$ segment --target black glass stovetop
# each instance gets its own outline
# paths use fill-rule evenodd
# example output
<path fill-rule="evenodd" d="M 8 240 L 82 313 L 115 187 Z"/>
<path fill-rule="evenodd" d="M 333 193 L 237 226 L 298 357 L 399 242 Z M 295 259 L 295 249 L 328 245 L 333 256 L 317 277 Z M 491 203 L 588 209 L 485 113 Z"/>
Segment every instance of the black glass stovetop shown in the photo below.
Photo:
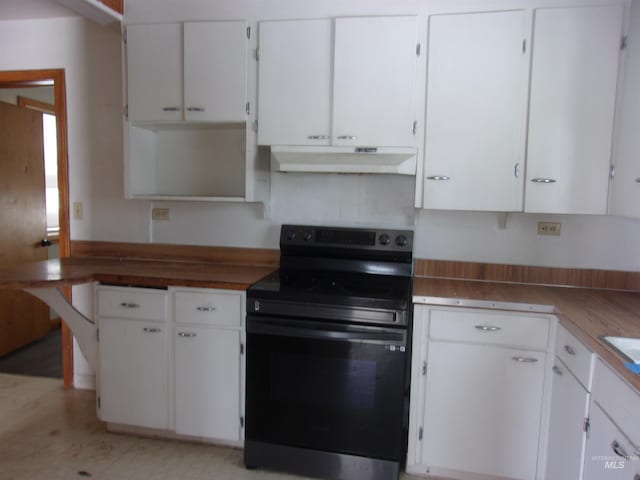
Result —
<path fill-rule="evenodd" d="M 412 284 L 411 277 L 335 271 L 285 270 L 281 269 L 269 275 L 248 289 L 247 296 L 252 299 L 273 300 L 285 302 L 305 303 L 353 307 L 376 308 L 392 310 L 407 310 L 411 300 L 411 294 Z"/>

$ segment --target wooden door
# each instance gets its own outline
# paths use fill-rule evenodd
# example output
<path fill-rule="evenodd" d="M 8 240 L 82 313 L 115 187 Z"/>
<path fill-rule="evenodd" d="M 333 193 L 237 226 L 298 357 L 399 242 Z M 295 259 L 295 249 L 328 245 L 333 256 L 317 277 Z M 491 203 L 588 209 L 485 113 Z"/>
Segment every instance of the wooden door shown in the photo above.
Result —
<path fill-rule="evenodd" d="M 45 179 L 44 169 L 42 113 L 0 102 L 0 184 L 0 267 L 47 259 L 47 249 L 40 246 L 40 241 L 46 237 Z M 0 291 L 0 356 L 5 354 L 44 336 L 50 331 L 49 310 L 45 304 L 20 291 Z"/>

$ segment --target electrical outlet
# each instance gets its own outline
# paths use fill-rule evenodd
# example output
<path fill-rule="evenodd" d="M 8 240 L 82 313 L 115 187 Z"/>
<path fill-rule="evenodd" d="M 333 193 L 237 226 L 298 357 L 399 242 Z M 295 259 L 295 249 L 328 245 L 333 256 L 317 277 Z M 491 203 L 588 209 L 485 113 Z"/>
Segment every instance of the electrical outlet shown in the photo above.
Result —
<path fill-rule="evenodd" d="M 166 221 L 170 220 L 170 209 L 168 208 L 153 208 L 152 211 L 152 220 L 155 220 Z"/>
<path fill-rule="evenodd" d="M 537 227 L 537 231 L 538 235 L 547 235 L 560 236 L 561 232 L 561 223 L 551 222 L 538 222 Z"/>
<path fill-rule="evenodd" d="M 73 219 L 76 220 L 82 220 L 83 218 L 83 203 L 81 202 L 73 202 Z"/>

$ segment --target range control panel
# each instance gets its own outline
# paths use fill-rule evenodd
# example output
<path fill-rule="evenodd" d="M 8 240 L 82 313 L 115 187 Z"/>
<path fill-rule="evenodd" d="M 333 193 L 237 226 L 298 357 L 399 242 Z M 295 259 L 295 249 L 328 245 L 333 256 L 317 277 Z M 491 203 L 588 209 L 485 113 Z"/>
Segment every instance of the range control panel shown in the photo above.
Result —
<path fill-rule="evenodd" d="M 317 226 L 293 225 L 282 225 L 280 243 L 281 247 L 295 246 L 351 248 L 361 250 L 396 251 L 411 252 L 413 245 L 413 232 L 408 230 L 367 229 Z"/>

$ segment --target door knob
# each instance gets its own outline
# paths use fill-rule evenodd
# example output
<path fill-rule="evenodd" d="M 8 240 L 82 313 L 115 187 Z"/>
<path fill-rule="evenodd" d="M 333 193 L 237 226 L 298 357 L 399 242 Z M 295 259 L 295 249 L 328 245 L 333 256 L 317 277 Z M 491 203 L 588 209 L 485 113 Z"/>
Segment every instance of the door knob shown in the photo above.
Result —
<path fill-rule="evenodd" d="M 44 247 L 48 247 L 52 245 L 51 241 L 49 239 L 45 238 L 41 240 L 40 245 L 40 246 Z"/>

